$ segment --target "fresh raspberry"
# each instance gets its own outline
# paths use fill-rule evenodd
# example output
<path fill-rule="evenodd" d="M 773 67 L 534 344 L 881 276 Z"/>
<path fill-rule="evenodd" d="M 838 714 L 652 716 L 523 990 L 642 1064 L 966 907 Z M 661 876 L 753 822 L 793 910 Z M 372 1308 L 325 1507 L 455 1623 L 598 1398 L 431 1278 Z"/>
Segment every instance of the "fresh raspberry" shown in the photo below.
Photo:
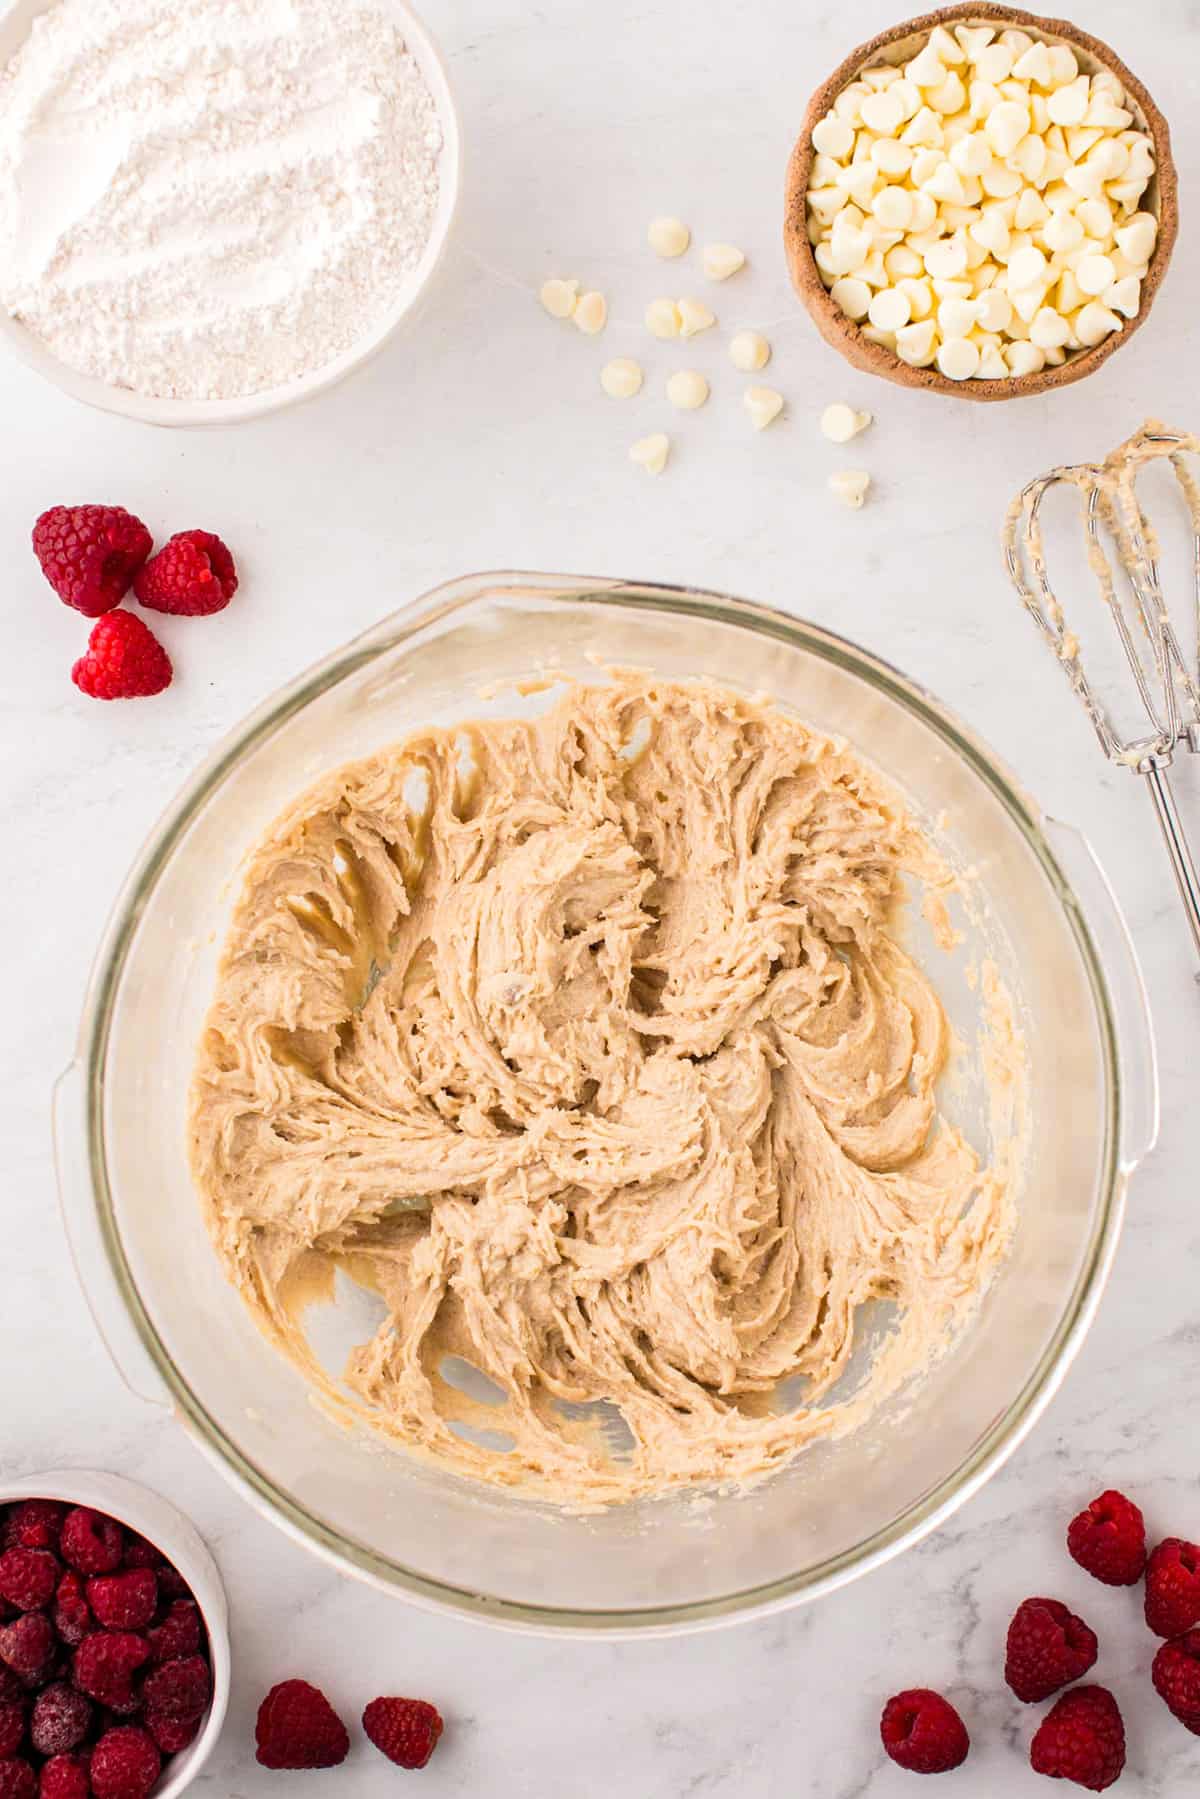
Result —
<path fill-rule="evenodd" d="M 182 1575 L 171 1564 L 164 1564 L 158 1571 L 158 1584 L 161 1597 L 169 1600 L 183 1599 L 194 1600 L 194 1595 Z"/>
<path fill-rule="evenodd" d="M 1112 1694 L 1102 1687 L 1089 1685 L 1073 1689 L 1058 1699 L 1039 1727 L 1031 1743 L 1030 1760 L 1033 1771 L 1055 1778 L 1064 1778 L 1093 1791 L 1102 1791 L 1116 1781 L 1125 1764 L 1125 1735 L 1120 1711 Z"/>
<path fill-rule="evenodd" d="M 1146 1566 L 1144 1608 L 1146 1623 L 1157 1635 L 1170 1638 L 1189 1632 L 1200 1622 L 1200 1546 L 1177 1538 L 1166 1538 L 1151 1552 Z"/>
<path fill-rule="evenodd" d="M 39 1799 L 90 1799 L 91 1790 L 86 1763 L 82 1758 L 70 1755 L 55 1756 L 42 1767 L 38 1791 Z"/>
<path fill-rule="evenodd" d="M 62 1502 L 37 1498 L 17 1502 L 9 1510 L 4 1523 L 3 1546 L 42 1549 L 56 1549 L 63 1521 L 68 1508 Z"/>
<path fill-rule="evenodd" d="M 37 1799 L 38 1781 L 31 1764 L 23 1759 L 13 1758 L 0 1761 L 0 1799 Z"/>
<path fill-rule="evenodd" d="M 135 614 L 122 610 L 107 614 L 95 624 L 89 636 L 86 653 L 76 661 L 71 670 L 72 681 L 87 696 L 103 700 L 153 696 L 166 689 L 173 679 L 173 667 L 166 651 L 146 625 Z"/>
<path fill-rule="evenodd" d="M 965 1761 L 969 1748 L 969 1736 L 958 1712 L 944 1697 L 928 1689 L 910 1689 L 892 1697 L 884 1707 L 880 1728 L 883 1745 L 890 1758 L 906 1770 L 924 1774 L 934 1774 L 951 1770 Z"/>
<path fill-rule="evenodd" d="M 369 1703 L 363 1712 L 362 1723 L 367 1737 L 381 1753 L 398 1766 L 412 1770 L 424 1767 L 428 1762 L 444 1729 L 443 1720 L 435 1707 L 427 1702 L 398 1697 L 380 1697 Z"/>
<path fill-rule="evenodd" d="M 135 1726 L 119 1726 L 103 1734 L 92 1752 L 90 1764 L 90 1783 L 95 1799 L 144 1799 L 156 1782 L 161 1769 L 161 1759 L 157 1746 L 145 1730 Z"/>
<path fill-rule="evenodd" d="M 340 1764 L 349 1752 L 348 1732 L 325 1696 L 316 1688 L 303 1680 L 291 1679 L 275 1685 L 260 1704 L 256 1725 L 257 1761 L 263 1766 L 275 1770 L 325 1768 Z"/>
<path fill-rule="evenodd" d="M 60 1541 L 60 1552 L 64 1560 L 81 1573 L 88 1576 L 112 1572 L 120 1565 L 124 1544 L 124 1535 L 120 1525 L 114 1520 L 87 1507 L 79 1507 L 72 1510 L 64 1521 Z"/>
<path fill-rule="evenodd" d="M 203 1657 L 198 1654 L 165 1662 L 146 1677 L 142 1691 L 143 1701 L 147 1711 L 173 1717 L 191 1717 L 203 1712 L 211 1697 L 212 1686 L 209 1668 Z"/>
<path fill-rule="evenodd" d="M 56 1656 L 57 1642 L 52 1626 L 44 1614 L 31 1612 L 23 1615 L 11 1623 L 0 1627 L 0 1659 L 24 1682 L 36 1681 L 47 1673 Z"/>
<path fill-rule="evenodd" d="M 219 537 L 199 529 L 176 534 L 138 573 L 133 585 L 136 597 L 143 606 L 171 614 L 194 616 L 210 615 L 226 607 L 238 587 L 238 579 L 232 555 Z"/>
<path fill-rule="evenodd" d="M 58 1559 L 48 1550 L 13 1546 L 0 1554 L 0 1594 L 22 1612 L 40 1610 L 49 1604 L 54 1595 L 61 1569 Z"/>
<path fill-rule="evenodd" d="M 93 1720 L 93 1707 L 85 1696 L 62 1681 L 49 1684 L 39 1692 L 34 1701 L 29 1723 L 30 1738 L 33 1748 L 41 1755 L 48 1757 L 66 1753 L 75 1748 L 86 1738 Z"/>
<path fill-rule="evenodd" d="M 53 1614 L 54 1626 L 61 1640 L 69 1647 L 77 1647 L 96 1627 L 86 1596 L 85 1578 L 73 1568 L 62 1575 L 57 1589 Z"/>
<path fill-rule="evenodd" d="M 151 534 L 137 518 L 121 507 L 89 505 L 72 507 L 56 506 L 41 515 L 35 525 L 32 538 L 35 555 L 52 587 L 65 603 L 89 617 L 97 617 L 117 607 L 153 548 Z"/>
<path fill-rule="evenodd" d="M 1112 1586 L 1134 1585 L 1141 1577 L 1146 1563 L 1146 1535 L 1142 1511 L 1118 1491 L 1108 1489 L 1072 1520 L 1068 1528 L 1067 1545 L 1072 1558 L 1099 1581 Z"/>
<path fill-rule="evenodd" d="M 27 1721 L 26 1706 L 19 1697 L 0 1701 L 0 1760 L 13 1756 L 23 1743 Z"/>
<path fill-rule="evenodd" d="M 156 1664 L 199 1653 L 204 1646 L 204 1632 L 199 1609 L 193 1600 L 174 1600 L 160 1623 L 146 1633 L 151 1647 L 151 1658 Z"/>
<path fill-rule="evenodd" d="M 1200 1629 L 1165 1643 L 1157 1651 L 1152 1667 L 1152 1679 L 1155 1688 L 1174 1716 L 1194 1734 L 1200 1735 Z"/>
<path fill-rule="evenodd" d="M 128 1632 L 94 1633 L 85 1639 L 74 1654 L 73 1675 L 75 1685 L 90 1697 L 118 1712 L 124 1712 L 134 1701 L 133 1676 L 149 1658 L 150 1648 L 144 1637 Z"/>
<path fill-rule="evenodd" d="M 1076 1681 L 1095 1664 L 1099 1646 L 1094 1632 L 1062 1603 L 1048 1598 L 1030 1598 L 1020 1604 L 1008 1628 L 1004 1677 L 1017 1698 L 1027 1703 L 1039 1702 L 1062 1687 Z"/>
<path fill-rule="evenodd" d="M 164 1562 L 164 1558 L 159 1550 L 143 1537 L 135 1533 L 128 1533 L 123 1558 L 123 1566 L 128 1569 L 139 1568 L 153 1568 L 157 1570 Z"/>
<path fill-rule="evenodd" d="M 111 1575 L 93 1577 L 87 1581 L 86 1592 L 91 1609 L 99 1623 L 108 1629 L 137 1631 L 150 1624 L 156 1612 L 158 1596 L 156 1575 L 152 1569 L 127 1569 Z"/>
<path fill-rule="evenodd" d="M 144 1723 L 163 1755 L 174 1755 L 186 1748 L 195 1740 L 203 1719 L 203 1712 L 187 1718 L 175 1718 L 152 1712 L 145 1715 Z"/>

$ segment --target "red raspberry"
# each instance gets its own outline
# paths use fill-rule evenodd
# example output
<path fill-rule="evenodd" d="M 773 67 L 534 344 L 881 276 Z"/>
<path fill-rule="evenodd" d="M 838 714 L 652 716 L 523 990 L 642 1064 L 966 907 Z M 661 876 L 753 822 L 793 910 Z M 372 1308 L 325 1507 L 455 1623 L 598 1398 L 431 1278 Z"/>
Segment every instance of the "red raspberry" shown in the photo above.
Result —
<path fill-rule="evenodd" d="M 1078 1564 L 1104 1584 L 1119 1586 L 1135 1584 L 1141 1577 L 1146 1563 L 1146 1539 L 1144 1519 L 1141 1510 L 1123 1495 L 1115 1490 L 1107 1490 L 1071 1521 L 1067 1536 L 1068 1552 Z"/>
<path fill-rule="evenodd" d="M 317 1688 L 302 1680 L 293 1679 L 277 1684 L 267 1694 L 259 1708 L 256 1725 L 257 1760 L 262 1766 L 272 1769 L 307 1769 L 331 1767 L 343 1762 L 349 1750 L 349 1734 L 327 1699 Z"/>
<path fill-rule="evenodd" d="M 31 1745 L 41 1755 L 48 1757 L 66 1753 L 75 1748 L 86 1738 L 92 1723 L 93 1709 L 86 1697 L 61 1680 L 41 1689 L 34 1701 L 29 1724 Z"/>
<path fill-rule="evenodd" d="M 917 1773 L 930 1774 L 948 1771 L 960 1765 L 969 1753 L 969 1736 L 958 1712 L 944 1697 L 928 1689 L 910 1689 L 892 1697 L 884 1707 L 880 1728 L 883 1745 L 890 1758 L 903 1768 Z"/>
<path fill-rule="evenodd" d="M 1200 1546 L 1177 1538 L 1166 1538 L 1151 1552 L 1146 1566 L 1144 1608 L 1146 1623 L 1157 1635 L 1170 1638 L 1184 1634 L 1200 1623 Z"/>
<path fill-rule="evenodd" d="M 160 1663 L 199 1653 L 204 1646 L 204 1632 L 199 1609 L 193 1600 L 173 1601 L 162 1621 L 147 1633 L 154 1662 Z"/>
<path fill-rule="evenodd" d="M 87 1764 L 79 1757 L 68 1755 L 54 1757 L 43 1766 L 40 1776 L 39 1799 L 90 1799 L 91 1789 L 88 1777 Z"/>
<path fill-rule="evenodd" d="M 61 1569 L 58 1559 L 48 1550 L 19 1547 L 12 1547 L 0 1554 L 0 1595 L 23 1612 L 39 1610 L 48 1605 L 54 1595 Z"/>
<path fill-rule="evenodd" d="M 369 1703 L 363 1712 L 362 1721 L 365 1733 L 377 1749 L 392 1762 L 403 1768 L 413 1770 L 424 1767 L 428 1762 L 444 1729 L 443 1720 L 435 1707 L 425 1701 L 396 1697 L 380 1697 Z"/>
<path fill-rule="evenodd" d="M 124 1536 L 120 1525 L 114 1520 L 87 1507 L 77 1507 L 70 1512 L 64 1522 L 60 1539 L 60 1552 L 64 1560 L 81 1573 L 87 1575 L 110 1573 L 120 1565 L 124 1544 Z"/>
<path fill-rule="evenodd" d="M 25 1734 L 27 1717 L 25 1704 L 18 1697 L 0 1701 L 0 1759 L 13 1756 L 23 1743 Z"/>
<path fill-rule="evenodd" d="M 164 1559 L 160 1551 L 152 1544 L 136 1533 L 129 1533 L 124 1551 L 123 1564 L 124 1568 L 153 1568 L 157 1570 L 163 1563 Z"/>
<path fill-rule="evenodd" d="M 98 620 L 89 636 L 87 651 L 72 667 L 71 678 L 80 691 L 91 697 L 104 700 L 152 696 L 166 689 L 173 679 L 173 667 L 166 651 L 146 625 L 132 613 L 124 610 L 110 613 Z"/>
<path fill-rule="evenodd" d="M 84 1577 L 72 1568 L 63 1575 L 57 1588 L 53 1618 L 54 1625 L 61 1640 L 69 1647 L 77 1647 L 96 1627 L 87 1601 Z"/>
<path fill-rule="evenodd" d="M 146 1677 L 142 1691 L 146 1711 L 174 1717 L 191 1717 L 203 1712 L 211 1697 L 212 1685 L 208 1665 L 201 1655 L 194 1655 L 165 1662 Z"/>
<path fill-rule="evenodd" d="M 1120 1711 L 1112 1694 L 1102 1687 L 1088 1685 L 1073 1689 L 1059 1698 L 1039 1727 L 1031 1743 L 1030 1760 L 1033 1771 L 1055 1778 L 1065 1778 L 1093 1791 L 1102 1791 L 1116 1781 L 1125 1764 L 1125 1735 Z"/>
<path fill-rule="evenodd" d="M 15 1758 L 0 1761 L 0 1799 L 37 1799 L 38 1781 L 31 1764 L 23 1759 Z"/>
<path fill-rule="evenodd" d="M 15 1503 L 9 1510 L 4 1524 L 3 1547 L 50 1549 L 56 1548 L 61 1527 L 68 1508 L 61 1502 L 42 1499 L 31 1499 Z"/>
<path fill-rule="evenodd" d="M 0 1627 L 0 1659 L 24 1682 L 32 1682 L 43 1676 L 53 1663 L 57 1649 L 57 1642 L 50 1621 L 41 1613 L 26 1613 L 11 1623 Z"/>
<path fill-rule="evenodd" d="M 95 1799 L 144 1799 L 156 1782 L 161 1769 L 161 1757 L 153 1740 L 144 1729 L 132 1726 L 119 1726 L 103 1734 L 92 1752 L 90 1764 L 90 1783 Z"/>
<path fill-rule="evenodd" d="M 150 1657 L 150 1647 L 144 1637 L 128 1632 L 94 1633 L 85 1639 L 74 1654 L 73 1675 L 75 1685 L 90 1697 L 120 1713 L 134 1702 L 132 1677 Z"/>
<path fill-rule="evenodd" d="M 163 1755 L 174 1755 L 186 1748 L 195 1740 L 203 1719 L 203 1712 L 188 1718 L 174 1718 L 156 1713 L 146 1713 L 144 1723 Z"/>
<path fill-rule="evenodd" d="M 1087 1624 L 1056 1599 L 1030 1598 L 1020 1604 L 1009 1626 L 1004 1677 L 1015 1695 L 1026 1704 L 1041 1701 L 1062 1687 L 1076 1681 L 1094 1665 L 1098 1651 L 1097 1638 Z"/>
<path fill-rule="evenodd" d="M 57 506 L 42 514 L 35 524 L 32 540 L 35 554 L 51 586 L 65 603 L 92 618 L 116 608 L 152 549 L 152 537 L 141 521 L 121 507 L 89 505 L 71 507 Z"/>
<path fill-rule="evenodd" d="M 1152 1679 L 1155 1688 L 1174 1716 L 1195 1734 L 1200 1735 L 1200 1631 L 1192 1631 L 1160 1646 L 1152 1665 Z"/>
<path fill-rule="evenodd" d="M 0 1703 L 6 1703 L 23 1698 L 24 1689 L 16 1674 L 0 1658 Z"/>
<path fill-rule="evenodd" d="M 86 1584 L 87 1599 L 98 1622 L 108 1629 L 137 1631 L 150 1624 L 157 1609 L 157 1580 L 154 1571 L 149 1569 L 128 1569 L 111 1575 L 91 1577 Z"/>
<path fill-rule="evenodd" d="M 141 605 L 171 614 L 194 616 L 210 615 L 224 608 L 238 588 L 238 579 L 232 555 L 219 537 L 205 531 L 191 530 L 176 534 L 137 574 L 133 588 Z"/>
<path fill-rule="evenodd" d="M 165 1564 L 157 1570 L 160 1596 L 166 1599 L 184 1599 L 193 1600 L 194 1596 L 183 1576 L 171 1564 Z"/>

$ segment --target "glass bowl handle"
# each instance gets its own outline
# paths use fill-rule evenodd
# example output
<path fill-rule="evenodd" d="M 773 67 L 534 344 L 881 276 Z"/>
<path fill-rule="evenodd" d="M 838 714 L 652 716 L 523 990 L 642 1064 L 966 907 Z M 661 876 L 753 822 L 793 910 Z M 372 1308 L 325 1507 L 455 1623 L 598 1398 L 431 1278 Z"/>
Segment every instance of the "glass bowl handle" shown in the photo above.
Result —
<path fill-rule="evenodd" d="M 1071 883 L 1076 898 L 1082 907 L 1105 973 L 1116 1022 L 1121 1085 L 1119 1158 L 1123 1172 L 1131 1173 L 1156 1145 L 1159 1133 L 1160 1103 L 1157 1055 L 1150 1004 L 1133 939 L 1111 884 L 1089 840 L 1075 827 L 1053 818 L 1043 820 L 1046 834 Z"/>
<path fill-rule="evenodd" d="M 55 1081 L 52 1103 L 54 1154 L 60 1212 L 73 1265 L 92 1320 L 119 1377 L 136 1398 L 163 1408 L 171 1407 L 168 1391 L 139 1337 L 121 1296 L 106 1248 L 87 1160 L 88 1129 L 86 1080 L 83 1065 L 75 1061 Z"/>

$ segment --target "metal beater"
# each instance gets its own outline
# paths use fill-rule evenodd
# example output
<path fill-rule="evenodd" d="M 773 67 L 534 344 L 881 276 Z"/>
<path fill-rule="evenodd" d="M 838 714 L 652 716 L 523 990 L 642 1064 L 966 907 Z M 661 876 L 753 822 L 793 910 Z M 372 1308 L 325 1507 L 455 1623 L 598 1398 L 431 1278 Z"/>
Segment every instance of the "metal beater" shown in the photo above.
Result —
<path fill-rule="evenodd" d="M 1025 606 L 1056 655 L 1087 712 L 1106 756 L 1143 777 L 1148 786 L 1198 956 L 1200 952 L 1200 880 L 1167 774 L 1178 744 L 1200 752 L 1200 668 L 1190 668 L 1168 612 L 1160 581 L 1158 541 L 1136 493 L 1137 476 L 1149 463 L 1166 460 L 1176 477 L 1188 514 L 1192 535 L 1193 607 L 1200 642 L 1200 487 L 1187 459 L 1200 454 L 1200 439 L 1151 420 L 1100 463 L 1060 467 L 1030 482 L 1010 507 L 1004 526 L 1004 553 L 1008 573 Z M 1119 733 L 1081 665 L 1079 640 L 1066 624 L 1062 607 L 1051 586 L 1046 565 L 1040 511 L 1047 491 L 1063 483 L 1080 493 L 1089 563 L 1115 628 L 1151 729 L 1145 737 L 1126 739 Z M 1115 569 L 1106 545 L 1115 550 Z"/>

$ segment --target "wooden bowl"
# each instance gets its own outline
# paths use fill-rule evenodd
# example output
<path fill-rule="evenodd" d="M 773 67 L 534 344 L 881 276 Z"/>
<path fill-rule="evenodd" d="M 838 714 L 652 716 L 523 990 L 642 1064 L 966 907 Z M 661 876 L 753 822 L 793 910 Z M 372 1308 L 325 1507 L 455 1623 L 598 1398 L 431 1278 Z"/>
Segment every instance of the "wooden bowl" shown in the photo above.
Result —
<path fill-rule="evenodd" d="M 824 338 L 855 367 L 904 386 L 976 401 L 1008 400 L 1071 384 L 1088 376 L 1121 347 L 1147 318 L 1168 264 L 1178 229 L 1178 183 L 1166 120 L 1147 91 L 1108 46 L 1066 20 L 1040 17 L 1012 7 L 958 4 L 916 17 L 890 28 L 856 49 L 812 95 L 788 167 L 784 229 L 785 249 L 793 284 Z M 1060 366 L 1005 379 L 950 380 L 934 367 L 911 367 L 886 347 L 870 341 L 833 301 L 822 280 L 808 235 L 806 197 L 813 156 L 812 129 L 827 114 L 838 94 L 867 67 L 883 62 L 902 62 L 914 55 L 935 26 L 965 22 L 1019 28 L 1050 43 L 1066 42 L 1076 54 L 1082 71 L 1092 75 L 1107 69 L 1121 81 L 1137 127 L 1151 135 L 1157 167 L 1139 207 L 1157 215 L 1160 233 L 1143 282 L 1139 314 L 1096 346 L 1071 353 Z"/>

